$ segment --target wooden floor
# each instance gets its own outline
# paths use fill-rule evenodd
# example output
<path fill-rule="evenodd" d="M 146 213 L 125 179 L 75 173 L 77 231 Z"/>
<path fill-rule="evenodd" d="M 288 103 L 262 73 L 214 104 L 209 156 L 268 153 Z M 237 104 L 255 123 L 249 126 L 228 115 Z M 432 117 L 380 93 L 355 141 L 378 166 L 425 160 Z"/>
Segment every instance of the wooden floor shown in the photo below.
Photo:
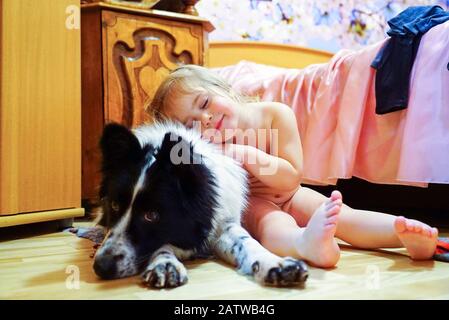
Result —
<path fill-rule="evenodd" d="M 331 270 L 310 268 L 310 276 L 304 288 L 269 288 L 260 286 L 249 277 L 239 275 L 229 266 L 214 260 L 204 260 L 187 263 L 189 278 L 188 284 L 179 288 L 166 290 L 153 290 L 140 286 L 139 277 L 110 281 L 98 280 L 92 269 L 92 242 L 78 238 L 71 233 L 55 232 L 53 225 L 40 226 L 42 230 L 36 231 L 36 225 L 30 225 L 25 227 L 17 228 L 0 229 L 0 299 L 189 299 L 364 299 L 449 299 L 449 264 L 435 261 L 413 262 L 405 255 L 403 250 L 379 251 L 363 251 L 344 247 L 338 267 Z"/>

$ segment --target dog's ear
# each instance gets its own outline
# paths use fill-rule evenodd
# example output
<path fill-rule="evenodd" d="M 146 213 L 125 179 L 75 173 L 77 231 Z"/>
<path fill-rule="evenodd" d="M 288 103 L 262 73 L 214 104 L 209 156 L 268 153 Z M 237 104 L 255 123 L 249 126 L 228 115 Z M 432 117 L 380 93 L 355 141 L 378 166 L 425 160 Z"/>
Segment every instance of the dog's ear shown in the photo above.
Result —
<path fill-rule="evenodd" d="M 167 133 L 164 138 L 163 142 L 156 158 L 169 167 L 171 172 L 176 176 L 179 186 L 183 191 L 184 194 L 191 195 L 197 193 L 199 190 L 200 186 L 204 185 L 206 181 L 210 179 L 208 174 L 209 172 L 204 165 L 200 154 L 194 152 L 193 144 L 184 139 L 179 135 L 172 133 Z"/>
<path fill-rule="evenodd" d="M 100 142 L 100 147 L 102 154 L 102 169 L 103 173 L 114 171 L 124 167 L 126 165 L 132 163 L 136 163 L 142 159 L 142 149 L 138 140 L 134 134 L 129 129 L 122 125 L 115 123 L 110 123 L 105 126 Z"/>
<path fill-rule="evenodd" d="M 202 161 L 198 154 L 194 152 L 193 145 L 184 139 L 180 136 L 171 132 L 165 133 L 165 135 L 159 151 L 158 152 L 156 158 L 159 160 L 164 161 L 164 163 L 174 165 L 180 170 L 182 166 L 187 165 L 199 164 Z"/>
<path fill-rule="evenodd" d="M 163 161 L 167 164 L 176 164 L 176 161 L 172 163 L 171 159 L 172 153 L 173 151 L 173 158 L 177 157 L 179 153 L 179 152 L 183 152 L 178 148 L 182 146 L 181 145 L 177 145 L 182 142 L 182 138 L 174 133 L 168 131 L 165 135 L 159 150 L 158 151 L 156 157 L 157 160 Z M 175 155 L 176 152 L 176 156 Z"/>

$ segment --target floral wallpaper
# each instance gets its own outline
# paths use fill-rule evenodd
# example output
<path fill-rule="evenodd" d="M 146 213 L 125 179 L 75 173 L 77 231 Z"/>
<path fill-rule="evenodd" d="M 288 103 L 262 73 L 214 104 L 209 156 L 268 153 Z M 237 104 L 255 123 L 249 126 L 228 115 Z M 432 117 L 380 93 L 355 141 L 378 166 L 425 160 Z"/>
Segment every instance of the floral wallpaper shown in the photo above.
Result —
<path fill-rule="evenodd" d="M 342 48 L 356 49 L 368 44 L 374 43 L 384 38 L 389 28 L 387 21 L 409 6 L 424 5 L 439 5 L 447 10 L 449 6 L 449 0 L 398 0 L 394 1 L 378 0 L 350 0 L 344 1 L 332 0 L 201 0 L 195 5 L 201 16 L 209 19 L 217 29 L 210 34 L 210 40 L 240 40 L 267 41 L 298 45 L 335 52 Z"/>

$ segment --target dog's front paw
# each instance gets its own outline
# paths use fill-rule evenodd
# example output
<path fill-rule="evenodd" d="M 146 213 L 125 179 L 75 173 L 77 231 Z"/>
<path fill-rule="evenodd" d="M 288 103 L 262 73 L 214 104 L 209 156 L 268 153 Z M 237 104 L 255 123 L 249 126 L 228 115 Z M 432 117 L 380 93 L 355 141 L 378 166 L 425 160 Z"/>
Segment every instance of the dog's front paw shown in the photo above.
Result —
<path fill-rule="evenodd" d="M 294 286 L 305 282 L 308 276 L 308 270 L 307 265 L 304 261 L 295 259 L 290 257 L 286 257 L 284 258 L 280 258 L 276 260 L 271 259 L 267 261 L 256 261 L 252 266 L 254 276 L 258 282 L 266 285 L 283 286 Z"/>
<path fill-rule="evenodd" d="M 181 286 L 187 282 L 187 271 L 183 264 L 179 261 L 170 259 L 168 260 L 158 261 L 149 265 L 142 275 L 142 279 L 144 284 L 150 287 L 161 288 L 171 288 Z"/>

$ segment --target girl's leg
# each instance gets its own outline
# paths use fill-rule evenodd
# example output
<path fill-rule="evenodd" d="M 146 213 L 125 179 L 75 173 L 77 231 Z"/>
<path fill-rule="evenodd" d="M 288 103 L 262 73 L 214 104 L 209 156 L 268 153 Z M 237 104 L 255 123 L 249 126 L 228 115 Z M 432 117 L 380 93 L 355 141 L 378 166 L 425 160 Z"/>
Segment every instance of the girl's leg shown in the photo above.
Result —
<path fill-rule="evenodd" d="M 271 202 L 257 197 L 252 197 L 250 200 L 250 205 L 244 217 L 244 224 L 246 228 L 254 238 L 258 240 L 265 248 L 278 255 L 283 256 L 289 256 L 305 260 L 319 267 L 331 267 L 335 265 L 339 258 L 339 248 L 334 238 L 335 231 L 341 204 L 341 198 L 330 200 L 320 207 L 309 222 L 307 228 L 299 228 L 294 218 L 289 214 L 281 210 L 278 206 Z"/>
<path fill-rule="evenodd" d="M 405 247 L 413 259 L 427 259 L 431 258 L 435 250 L 438 231 L 423 223 L 418 221 L 377 212 L 353 209 L 343 204 L 340 214 L 339 221 L 335 236 L 354 246 L 365 249 L 382 248 Z M 308 224 L 315 211 L 327 198 L 321 194 L 309 188 L 301 187 L 292 199 L 291 205 L 288 211 L 295 219 L 300 226 L 304 226 Z"/>

